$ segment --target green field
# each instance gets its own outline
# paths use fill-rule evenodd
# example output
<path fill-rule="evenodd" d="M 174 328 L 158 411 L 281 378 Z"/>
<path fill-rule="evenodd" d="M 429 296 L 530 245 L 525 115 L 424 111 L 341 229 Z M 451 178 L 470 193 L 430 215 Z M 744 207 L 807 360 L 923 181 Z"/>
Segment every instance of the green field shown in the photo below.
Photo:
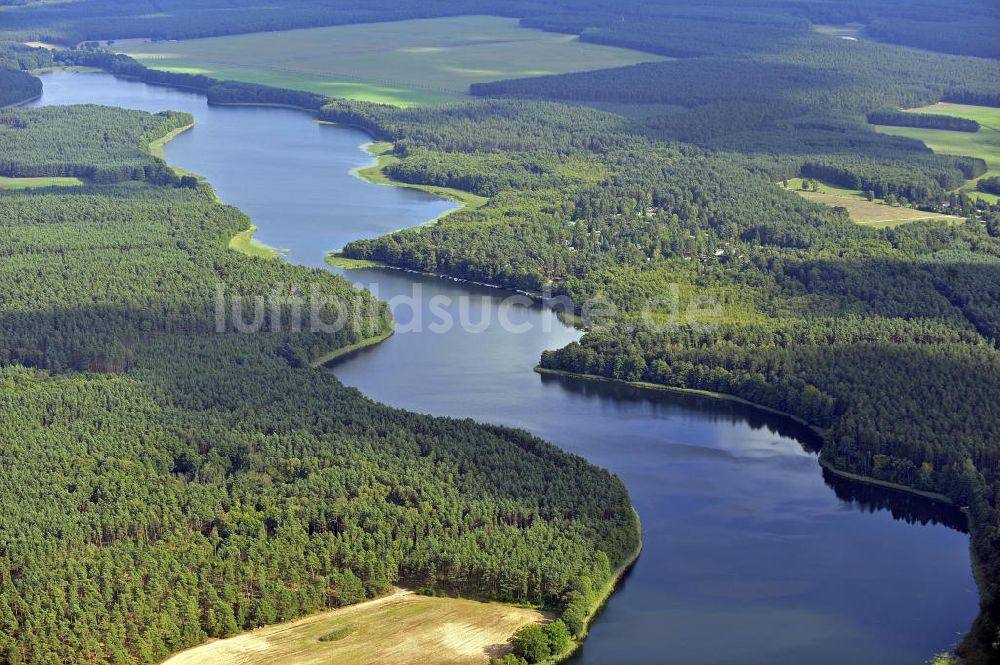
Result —
<path fill-rule="evenodd" d="M 960 217 L 922 211 L 907 207 L 891 206 L 881 200 L 869 201 L 861 191 L 841 188 L 817 181 L 818 192 L 802 190 L 802 178 L 788 179 L 788 189 L 810 200 L 832 207 L 844 207 L 853 221 L 862 225 L 878 227 L 890 227 L 915 221 L 939 221 L 952 223 L 962 221 Z"/>
<path fill-rule="evenodd" d="M 806 181 L 817 184 L 817 192 L 821 194 L 828 194 L 857 199 L 868 202 L 864 194 L 859 190 L 855 190 L 837 187 L 817 180 L 800 178 L 791 178 L 786 181 L 788 185 L 788 189 L 797 193 L 812 193 L 802 189 L 802 183 Z"/>
<path fill-rule="evenodd" d="M 909 110 L 916 112 L 952 116 L 975 120 L 982 126 L 976 133 L 941 130 L 883 126 L 875 126 L 876 130 L 883 133 L 909 137 L 920 140 L 937 153 L 979 157 L 985 160 L 989 169 L 986 176 L 1000 176 L 1000 108 L 995 108 L 947 103 L 939 103 L 928 106 Z M 975 190 L 975 180 L 963 187 L 964 192 Z M 982 197 L 994 202 L 998 199 L 993 195 L 977 193 Z"/>
<path fill-rule="evenodd" d="M 631 50 L 579 42 L 577 37 L 521 28 L 516 19 L 482 16 L 457 17 L 329 27 L 166 42 L 120 40 L 113 47 L 154 68 L 311 91 L 330 96 L 373 101 L 406 106 L 445 102 L 466 94 L 471 83 L 622 66 L 663 58 Z"/>
<path fill-rule="evenodd" d="M 77 186 L 83 184 L 80 179 L 73 177 L 28 177 L 24 178 L 14 177 L 6 177 L 0 176 L 0 190 L 15 190 L 61 186 Z"/>

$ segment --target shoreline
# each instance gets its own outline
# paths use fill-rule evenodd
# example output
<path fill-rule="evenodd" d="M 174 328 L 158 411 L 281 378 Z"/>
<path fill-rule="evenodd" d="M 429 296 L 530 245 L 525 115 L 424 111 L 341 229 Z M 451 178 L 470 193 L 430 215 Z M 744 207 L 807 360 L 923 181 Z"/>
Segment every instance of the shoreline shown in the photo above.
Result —
<path fill-rule="evenodd" d="M 38 100 L 42 97 L 42 93 L 7 105 L 7 107 L 13 108 L 20 107 Z"/>
<path fill-rule="evenodd" d="M 166 157 L 165 146 L 171 141 L 182 134 L 195 127 L 197 121 L 193 121 L 189 124 L 172 130 L 162 137 L 151 141 L 146 146 L 147 152 L 156 158 L 162 160 L 178 177 L 190 176 L 198 179 L 198 187 L 206 189 L 217 204 L 224 205 L 212 186 L 208 183 L 204 177 L 177 166 L 170 164 Z M 228 241 L 231 248 L 233 240 L 242 234 L 238 234 Z"/>
<path fill-rule="evenodd" d="M 268 259 L 283 258 L 286 251 L 271 247 L 254 239 L 257 227 L 251 223 L 249 228 L 234 235 L 227 240 L 227 248 L 249 257 L 256 257 Z M 323 367 L 337 359 L 373 345 L 380 343 L 394 334 L 394 327 L 390 326 L 388 330 L 348 346 L 337 349 L 321 356 L 309 365 L 313 368 Z M 174 129 L 163 136 L 147 143 L 147 152 L 166 163 L 165 145 L 178 136 L 195 127 L 196 122 L 192 122 L 184 126 Z M 168 166 L 180 175 L 190 175 L 198 178 L 201 183 L 210 189 L 213 197 L 219 205 L 225 205 L 204 178 L 168 163 Z M 239 104 L 241 105 L 284 106 L 272 104 Z"/>
<path fill-rule="evenodd" d="M 559 665 L 568 661 L 576 655 L 583 647 L 589 635 L 589 631 L 592 624 L 600 615 L 618 588 L 623 578 L 636 564 L 644 547 L 643 538 L 643 532 L 640 517 L 633 504 L 632 510 L 635 523 L 639 536 L 639 540 L 635 549 L 614 571 L 611 578 L 600 591 L 598 598 L 586 618 L 584 632 L 579 638 L 573 638 L 572 646 L 564 653 L 542 661 L 543 665 Z"/>
<path fill-rule="evenodd" d="M 287 250 L 283 250 L 272 247 L 254 238 L 257 228 L 252 223 L 250 227 L 237 233 L 229 239 L 227 246 L 229 249 L 251 257 L 256 257 L 269 260 L 279 258 L 283 258 L 287 254 Z"/>
<path fill-rule="evenodd" d="M 824 434 L 820 428 L 793 414 L 747 400 L 735 395 L 704 390 L 678 387 L 639 381 L 628 381 L 590 374 L 584 374 L 572 372 L 565 370 L 553 369 L 537 366 L 533 369 L 537 373 L 598 382 L 604 382 L 625 385 L 644 390 L 696 396 L 735 403 L 753 408 L 760 411 L 785 418 L 794 422 L 798 425 L 803 426 L 822 438 Z"/>
<path fill-rule="evenodd" d="M 321 356 L 315 360 L 309 363 L 310 367 L 314 368 L 326 367 L 333 362 L 363 349 L 380 344 L 394 335 L 395 330 L 393 325 L 388 330 L 350 345 L 336 349 Z"/>
<path fill-rule="evenodd" d="M 283 108 L 300 111 L 315 115 L 319 114 L 317 110 L 295 105 L 279 103 L 259 102 L 220 102 L 207 100 L 207 103 L 213 106 L 223 106 L 240 107 L 238 106 L 255 107 Z M 202 94 L 207 97 L 203 91 L 199 91 Z M 164 86 L 168 88 L 173 86 Z"/>
<path fill-rule="evenodd" d="M 444 273 L 438 273 L 428 272 L 367 259 L 356 259 L 344 256 L 340 251 L 332 251 L 326 255 L 325 260 L 328 265 L 346 270 L 363 269 L 373 269 L 392 270 L 439 279 L 502 291 L 527 296 L 537 304 L 544 304 L 545 299 L 541 294 L 515 289 L 498 284 L 477 281 L 469 279 L 451 276 Z M 420 228 L 422 225 L 408 228 Z"/>
<path fill-rule="evenodd" d="M 841 478 L 883 489 L 916 496 L 946 505 L 960 508 L 947 495 L 919 489 L 896 483 L 862 475 L 839 469 L 831 462 L 820 457 L 819 462 L 822 467 Z M 967 522 L 969 517 L 966 513 Z"/>
<path fill-rule="evenodd" d="M 445 212 L 416 226 L 399 229 L 389 234 L 430 225 L 457 211 L 465 209 L 476 209 L 488 203 L 489 199 L 466 191 L 447 187 L 404 182 L 391 178 L 383 170 L 396 159 L 391 153 L 393 142 L 378 140 L 366 130 L 356 127 L 360 131 L 364 131 L 372 140 L 359 147 L 375 160 L 369 165 L 356 167 L 348 171 L 350 175 L 375 185 L 387 185 L 416 190 L 454 202 L 459 206 Z M 317 121 L 321 124 L 340 125 L 326 121 Z"/>
<path fill-rule="evenodd" d="M 534 371 L 539 374 L 565 377 L 589 381 L 626 385 L 641 390 L 702 397 L 739 404 L 765 413 L 787 419 L 808 429 L 820 438 L 821 444 L 827 442 L 824 431 L 797 416 L 729 394 L 643 382 L 632 382 L 595 375 L 576 373 L 564 370 L 552 369 L 535 366 Z M 832 462 L 822 457 L 822 444 L 817 460 L 820 466 L 843 479 L 896 492 L 915 496 L 948 506 L 958 507 L 950 498 L 943 494 L 919 489 L 839 469 Z M 966 517 L 971 530 L 972 522 L 967 512 Z"/>
<path fill-rule="evenodd" d="M 355 167 L 349 171 L 350 175 L 375 185 L 395 186 L 417 190 L 455 202 L 458 206 L 414 227 L 406 227 L 390 233 L 419 228 L 433 224 L 451 213 L 465 209 L 474 209 L 486 204 L 490 199 L 460 190 L 396 181 L 384 173 L 387 154 L 391 148 L 392 142 L 378 140 L 365 129 L 351 126 L 369 135 L 373 139 L 360 147 L 375 159 L 371 165 Z M 595 603 L 586 617 L 584 633 L 578 638 L 574 638 L 571 647 L 565 652 L 543 661 L 544 665 L 559 665 L 572 659 L 587 641 L 591 625 L 599 616 L 618 588 L 624 576 L 637 562 L 644 547 L 642 527 L 638 513 L 630 499 L 630 504 L 639 536 L 638 545 L 615 570 L 611 578 L 601 590 Z M 538 304 L 543 304 L 544 300 L 540 295 L 512 289 L 496 284 L 482 283 L 446 275 L 419 271 L 369 260 L 344 257 L 338 250 L 327 253 L 325 260 L 328 265 L 345 270 L 372 268 L 397 270 L 414 274 L 476 285 L 526 295 Z M 379 338 L 374 338 L 336 351 L 315 361 L 312 366 L 328 366 L 336 360 L 360 350 L 381 343 L 395 332 L 391 330 Z M 322 124 L 337 125 L 341 123 L 318 121 Z M 376 152 L 379 143 L 386 147 L 380 152 Z"/>
<path fill-rule="evenodd" d="M 165 149 L 165 145 L 178 136 L 193 128 L 196 123 L 192 122 L 189 124 L 172 130 L 163 136 L 148 143 L 147 149 L 150 154 L 166 162 Z M 194 175 L 178 167 L 170 166 L 177 172 L 182 172 L 186 175 Z"/>

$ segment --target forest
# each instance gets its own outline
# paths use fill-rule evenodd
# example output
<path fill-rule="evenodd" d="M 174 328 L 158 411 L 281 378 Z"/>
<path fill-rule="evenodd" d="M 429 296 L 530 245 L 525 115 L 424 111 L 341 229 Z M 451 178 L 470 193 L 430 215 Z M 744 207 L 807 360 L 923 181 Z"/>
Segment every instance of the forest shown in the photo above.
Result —
<path fill-rule="evenodd" d="M 580 617 L 579 589 L 602 584 L 638 543 L 637 525 L 626 491 L 616 477 L 522 432 L 412 414 L 375 404 L 309 362 L 329 351 L 382 333 L 392 324 L 386 306 L 331 273 L 227 251 L 227 239 L 251 224 L 240 211 L 217 202 L 207 184 L 188 189 L 140 179 L 57 190 L 0 192 L 0 405 L 4 473 L 0 486 L 0 663 L 151 663 L 205 640 L 374 597 L 396 583 L 545 606 Z M 129 172 L 142 162 L 142 142 L 176 120 L 173 116 L 90 106 L 5 111 L 4 132 L 27 131 L 37 142 L 18 136 L 3 150 L 21 164 L 66 169 L 91 162 L 115 172 Z M 238 334 L 233 320 L 219 333 L 215 300 L 220 285 L 230 296 L 271 302 L 258 334 Z M 312 332 L 307 319 L 298 331 L 291 316 L 297 310 L 330 322 L 341 311 L 345 325 L 331 332 Z M 66 141 L 62 159 L 38 149 L 48 141 Z M 314 289 L 325 298 L 320 310 L 304 306 Z M 71 120 L 79 141 L 64 133 Z"/>
<path fill-rule="evenodd" d="M 874 124 L 944 130 L 948 131 L 977 132 L 980 128 L 978 121 L 967 119 L 935 114 L 893 111 L 875 111 L 867 114 L 868 123 Z"/>
<path fill-rule="evenodd" d="M 0 175 L 11 177 L 78 177 L 94 183 L 112 183 L 133 180 L 147 180 L 161 184 L 177 184 L 180 180 L 165 163 L 148 152 L 149 144 L 175 130 L 193 123 L 192 116 L 182 113 L 162 112 L 155 115 L 110 107 L 55 107 L 27 110 L 5 110 L 0 118 Z"/>
<path fill-rule="evenodd" d="M 98 49 L 82 48 L 57 52 L 53 57 L 55 63 L 67 66 L 95 67 L 124 78 L 131 78 L 157 85 L 165 85 L 194 90 L 205 94 L 210 103 L 224 104 L 229 103 L 255 103 L 287 105 L 313 111 L 317 110 L 330 101 L 328 98 L 308 92 L 275 88 L 249 83 L 215 80 L 203 75 L 171 72 L 149 69 L 128 56 Z"/>
<path fill-rule="evenodd" d="M 992 176 L 990 177 L 982 178 L 977 183 L 977 189 L 980 191 L 1000 195 L 1000 176 Z"/>
<path fill-rule="evenodd" d="M 204 91 L 215 101 L 264 101 L 316 108 L 321 119 L 352 124 L 394 144 L 391 176 L 403 181 L 465 188 L 491 198 L 485 206 L 453 213 L 434 225 L 348 245 L 345 255 L 574 299 L 606 298 L 618 306 L 617 316 L 594 320 L 580 342 L 542 356 L 543 368 L 733 394 L 803 419 L 824 433 L 823 460 L 839 469 L 946 495 L 967 510 L 983 611 L 958 650 L 972 665 L 1000 660 L 1000 422 L 994 405 L 1000 392 L 1000 207 L 954 189 L 987 172 L 983 160 L 932 153 L 923 143 L 874 133 L 868 115 L 943 101 L 997 106 L 1000 65 L 995 59 L 997 8 L 988 2 L 799 2 L 623 3 L 611 15 L 598 3 L 420 5 L 324 3 L 233 9 L 178 0 L 176 14 L 158 15 L 147 2 L 82 1 L 1 9 L 11 33 L 64 41 L 134 36 L 166 38 L 472 12 L 519 16 L 525 25 L 678 58 L 626 68 L 473 85 L 475 99 L 441 108 L 401 109 L 146 70 L 130 59 L 84 48 L 60 52 L 61 61 Z M 27 480 L 9 485 L 4 534 L 25 533 L 0 550 L 0 622 L 39 640 L 8 643 L 8 663 L 24 657 L 25 649 L 85 647 L 107 662 L 154 658 L 200 639 L 372 595 L 397 578 L 454 583 L 473 593 L 551 604 L 574 633 L 595 586 L 635 543 L 626 494 L 618 481 L 521 433 L 391 412 L 300 366 L 320 352 L 383 327 L 381 314 L 336 338 L 280 334 L 205 336 L 207 295 L 196 288 L 222 276 L 238 293 L 255 294 L 267 283 L 317 279 L 345 300 L 358 298 L 323 276 L 225 254 L 220 239 L 248 224 L 238 212 L 212 204 L 204 189 L 165 187 L 154 178 L 140 181 L 64 193 L 0 194 L 10 259 L 3 280 L 21 298 L 3 302 L 7 401 L 8 430 L 23 438 L 5 463 Z M 925 222 L 888 229 L 867 228 L 774 184 L 801 175 L 967 220 L 953 225 Z M 53 497 L 82 508 L 53 530 L 25 518 Z M 122 268 L 65 267 L 63 256 L 104 251 Z M 108 162 L 127 161 L 149 128 L 120 116 L 126 149 Z M 859 42 L 814 33 L 816 23 L 862 23 Z M 538 655 L 560 636 L 527 634 L 518 649 Z M 110 297 L 95 303 L 72 285 L 97 278 Z M 150 571 L 154 592 L 120 580 L 134 566 Z M 18 110 L 0 135 L 33 130 Z M 24 298 L 36 288 L 52 304 L 40 314 Z M 104 647 L 92 637 L 117 625 L 129 626 Z M 109 614 L 109 598 L 128 598 L 127 612 Z M 134 477 L 150 478 L 134 501 L 129 497 Z M 357 533 L 357 524 L 379 525 L 370 539 Z M 65 594 L 39 596 L 56 579 Z M 114 445 L 100 435 L 108 427 L 121 434 Z M 701 308 L 722 311 L 702 326 Z M 330 445 L 357 464 L 341 466 Z M 393 485 L 383 466 L 408 479 Z"/>
<path fill-rule="evenodd" d="M 41 83 L 37 77 L 15 69 L 0 68 L 0 107 L 20 103 L 39 96 L 41 92 Z"/>

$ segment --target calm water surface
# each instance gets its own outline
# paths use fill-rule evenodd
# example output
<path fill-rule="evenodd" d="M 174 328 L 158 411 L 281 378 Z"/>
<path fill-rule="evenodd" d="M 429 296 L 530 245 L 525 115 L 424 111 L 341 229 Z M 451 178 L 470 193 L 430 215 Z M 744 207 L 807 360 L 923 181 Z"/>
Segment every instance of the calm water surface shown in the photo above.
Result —
<path fill-rule="evenodd" d="M 955 515 L 920 501 L 825 478 L 805 436 L 786 424 L 733 405 L 700 399 L 650 395 L 626 388 L 539 376 L 531 371 L 542 350 L 560 347 L 580 336 L 540 307 L 503 304 L 504 292 L 390 270 L 341 271 L 349 279 L 373 289 L 383 299 L 421 295 L 416 305 L 397 301 L 396 317 L 406 331 L 333 367 L 339 378 L 379 401 L 421 412 L 520 426 L 613 471 L 624 480 L 643 521 L 645 550 L 594 626 L 577 664 L 613 663 L 707 665 L 890 664 L 919 663 L 957 641 L 973 620 L 978 602 L 968 556 L 968 540 Z M 155 111 L 170 109 L 193 112 L 199 124 L 166 146 L 168 161 L 208 178 L 223 199 L 250 214 L 264 243 L 289 250 L 289 260 L 320 267 L 324 253 L 351 240 L 421 223 L 450 209 L 452 204 L 409 190 L 369 184 L 348 174 L 369 161 L 359 147 L 369 139 L 357 130 L 316 124 L 308 115 L 278 108 L 209 107 L 201 96 L 95 74 L 54 73 L 43 76 L 46 91 L 39 104 L 101 103 Z M 443 311 L 470 324 L 439 333 L 430 330 Z M 531 327 L 523 334 L 508 333 L 500 321 Z M 428 302 L 437 295 L 451 303 L 432 311 Z"/>

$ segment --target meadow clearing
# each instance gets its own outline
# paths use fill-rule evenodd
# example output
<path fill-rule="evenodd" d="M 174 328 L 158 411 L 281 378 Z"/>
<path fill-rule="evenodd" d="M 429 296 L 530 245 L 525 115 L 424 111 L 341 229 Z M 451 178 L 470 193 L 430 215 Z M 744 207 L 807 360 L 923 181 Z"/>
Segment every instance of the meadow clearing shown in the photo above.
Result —
<path fill-rule="evenodd" d="M 812 201 L 833 207 L 844 207 L 852 220 L 859 224 L 877 227 L 889 227 L 920 220 L 933 220 L 947 222 L 961 221 L 960 217 L 922 211 L 906 207 L 891 206 L 877 200 L 873 202 L 868 201 L 861 191 L 840 188 L 817 181 L 818 192 L 801 190 L 803 179 L 796 178 L 788 180 L 788 189 Z"/>
<path fill-rule="evenodd" d="M 73 177 L 8 177 L 0 176 L 0 190 L 13 190 L 28 189 L 61 186 L 77 186 L 83 184 L 80 179 Z"/>
<path fill-rule="evenodd" d="M 490 657 L 508 652 L 510 636 L 520 627 L 547 619 L 540 611 L 501 604 L 462 599 L 426 597 L 398 588 L 389 595 L 371 601 L 281 624 L 266 627 L 230 638 L 207 643 L 180 653 L 165 661 L 164 665 L 213 665 L 217 663 L 238 663 L 242 665 L 373 665 L 390 662 L 436 665 L 486 664 Z"/>
<path fill-rule="evenodd" d="M 471 83 L 622 66 L 665 58 L 626 49 L 580 42 L 577 37 L 522 28 L 515 19 L 486 16 L 455 17 L 316 28 L 177 41 L 121 40 L 111 46 L 154 68 L 310 91 L 330 96 L 373 101 L 405 106 L 440 103 L 465 95 Z"/>
<path fill-rule="evenodd" d="M 974 133 L 954 131 L 875 125 L 875 130 L 883 133 L 904 136 L 920 140 L 937 153 L 979 157 L 985 160 L 989 170 L 983 177 L 1000 176 L 1000 108 L 985 107 L 941 102 L 920 108 L 908 109 L 913 112 L 944 115 L 965 118 L 977 121 L 980 125 L 979 131 Z M 970 192 L 975 190 L 975 181 L 970 181 L 962 189 Z M 997 199 L 995 195 L 976 193 L 994 203 Z"/>
<path fill-rule="evenodd" d="M 969 132 L 877 125 L 873 125 L 874 129 L 882 133 L 903 136 L 919 140 L 938 153 L 978 157 L 986 160 L 988 171 L 983 177 L 1000 175 L 1000 109 L 985 107 L 941 102 L 909 111 L 967 118 L 979 122 L 981 128 L 976 132 Z M 818 192 L 802 191 L 802 178 L 789 180 L 789 189 L 811 200 L 831 206 L 841 206 L 847 209 L 852 219 L 858 223 L 874 226 L 892 226 L 919 220 L 957 221 L 957 217 L 925 212 L 903 207 L 892 207 L 880 202 L 868 202 L 861 191 L 838 188 L 824 183 L 819 183 Z M 998 196 L 976 191 L 977 179 L 968 181 L 960 190 L 996 203 Z"/>

